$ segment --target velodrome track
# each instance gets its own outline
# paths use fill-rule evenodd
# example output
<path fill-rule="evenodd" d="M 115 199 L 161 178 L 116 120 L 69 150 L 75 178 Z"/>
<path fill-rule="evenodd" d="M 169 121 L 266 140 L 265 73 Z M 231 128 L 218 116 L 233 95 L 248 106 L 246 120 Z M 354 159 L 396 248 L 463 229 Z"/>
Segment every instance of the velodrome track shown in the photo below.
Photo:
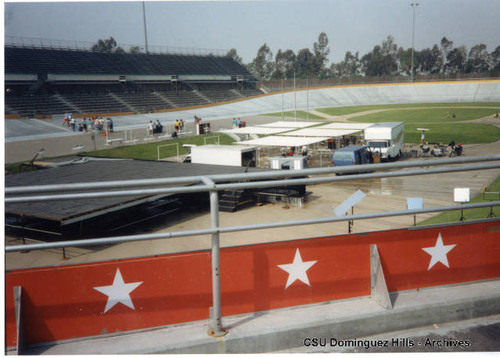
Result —
<path fill-rule="evenodd" d="M 169 112 L 113 117 L 115 124 L 115 130 L 120 130 L 141 127 L 145 127 L 149 121 L 158 119 L 165 124 L 171 123 L 181 118 L 188 122 L 192 122 L 195 115 L 202 118 L 205 122 L 220 119 L 236 117 L 244 117 L 286 110 L 349 106 L 382 104 L 422 103 L 467 102 L 495 102 L 500 101 L 500 80 L 478 80 L 476 81 L 439 82 L 362 85 L 339 86 L 315 89 L 291 91 L 260 96 L 241 101 L 205 107 Z M 63 114 L 59 114 L 50 120 L 16 119 L 5 119 L 5 141 L 9 142 L 70 135 L 78 135 L 61 126 Z"/>

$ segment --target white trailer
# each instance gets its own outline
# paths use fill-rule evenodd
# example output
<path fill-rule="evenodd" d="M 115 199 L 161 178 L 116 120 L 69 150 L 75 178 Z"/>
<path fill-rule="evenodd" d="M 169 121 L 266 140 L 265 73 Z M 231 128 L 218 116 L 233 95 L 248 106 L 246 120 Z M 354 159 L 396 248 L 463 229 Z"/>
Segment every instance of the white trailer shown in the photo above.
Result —
<path fill-rule="evenodd" d="M 191 147 L 191 163 L 233 166 L 245 166 L 256 167 L 256 162 L 257 148 L 255 147 L 231 145 L 205 145 L 203 146 L 195 146 Z"/>
<path fill-rule="evenodd" d="M 404 122 L 380 122 L 369 127 L 364 130 L 364 137 L 366 144 L 371 150 L 374 153 L 380 153 L 380 158 L 383 160 L 392 160 L 399 159 L 402 154 L 404 142 Z"/>

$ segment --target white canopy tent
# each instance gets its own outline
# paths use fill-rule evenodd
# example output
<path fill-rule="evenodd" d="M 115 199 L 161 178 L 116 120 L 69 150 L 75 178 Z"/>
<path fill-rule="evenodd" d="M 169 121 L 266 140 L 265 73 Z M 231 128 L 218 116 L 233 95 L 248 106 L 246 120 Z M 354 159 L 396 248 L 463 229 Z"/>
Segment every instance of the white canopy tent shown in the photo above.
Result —
<path fill-rule="evenodd" d="M 373 123 L 351 123 L 337 122 L 333 122 L 320 127 L 320 128 L 335 129 L 342 129 L 359 130 L 363 130 L 373 125 Z"/>
<path fill-rule="evenodd" d="M 265 127 L 284 128 L 303 128 L 319 124 L 322 122 L 300 122 L 282 121 L 278 121 L 276 122 L 275 122 L 259 125 L 259 127 Z"/>
<path fill-rule="evenodd" d="M 260 138 L 252 140 L 238 142 L 238 145 L 267 146 L 274 147 L 298 147 L 318 143 L 325 141 L 329 139 L 328 137 L 305 137 L 283 136 L 270 136 L 268 137 Z"/>
<path fill-rule="evenodd" d="M 324 128 L 324 126 L 320 126 L 322 127 L 306 128 L 288 132 L 281 135 L 288 136 L 294 136 L 317 137 L 326 137 L 330 138 L 343 136 L 359 132 L 359 130 L 352 130 L 344 129 L 346 130 L 332 129 Z"/>
<path fill-rule="evenodd" d="M 272 128 L 268 127 L 249 126 L 249 127 L 236 128 L 232 129 L 219 131 L 223 133 L 244 134 L 251 134 L 270 135 L 284 132 L 290 130 L 290 128 Z"/>

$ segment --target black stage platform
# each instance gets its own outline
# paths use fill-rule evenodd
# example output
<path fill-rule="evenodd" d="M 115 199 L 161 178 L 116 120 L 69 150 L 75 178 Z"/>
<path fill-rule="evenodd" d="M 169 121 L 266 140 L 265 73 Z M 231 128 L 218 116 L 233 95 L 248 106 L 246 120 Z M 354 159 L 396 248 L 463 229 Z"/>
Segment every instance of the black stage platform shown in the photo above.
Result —
<path fill-rule="evenodd" d="M 73 160 L 66 160 L 54 167 L 12 175 L 6 175 L 5 180 L 5 187 L 25 186 L 55 184 L 87 183 L 108 181 L 165 178 L 241 173 L 248 169 L 244 167 L 218 166 L 188 163 L 181 163 L 160 161 L 131 160 L 88 158 L 80 158 Z M 119 212 L 146 204 L 152 206 L 156 202 L 167 204 L 176 200 L 174 195 L 168 194 L 155 196 L 133 196 L 108 198 L 21 203 L 14 203 L 6 204 L 5 211 L 8 223 L 16 222 L 12 226 L 19 226 L 21 221 L 24 229 L 35 228 L 41 225 L 29 224 L 30 220 L 36 219 L 46 222 L 52 222 L 52 228 L 48 232 L 59 231 L 53 227 L 61 227 L 79 223 L 85 220 L 94 219 L 105 220 L 107 214 Z M 208 193 L 195 194 L 205 200 L 209 198 Z M 249 167 L 247 172 L 262 171 L 263 169 Z M 93 189 L 89 183 L 89 190 Z"/>

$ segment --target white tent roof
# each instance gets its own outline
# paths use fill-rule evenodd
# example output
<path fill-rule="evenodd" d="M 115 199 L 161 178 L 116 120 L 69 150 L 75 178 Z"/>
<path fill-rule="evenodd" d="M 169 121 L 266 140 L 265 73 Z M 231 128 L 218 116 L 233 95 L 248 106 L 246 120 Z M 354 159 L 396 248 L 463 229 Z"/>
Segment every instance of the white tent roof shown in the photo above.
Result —
<path fill-rule="evenodd" d="M 266 127 L 285 128 L 303 128 L 319 124 L 322 122 L 310 122 L 282 121 L 278 121 L 276 122 L 275 122 L 259 125 L 259 127 Z"/>
<path fill-rule="evenodd" d="M 282 134 L 285 136 L 296 136 L 317 137 L 321 136 L 330 138 L 334 137 L 338 137 L 355 133 L 360 131 L 358 130 L 350 130 L 346 129 L 342 130 L 338 129 L 326 129 L 322 126 L 323 127 L 318 127 L 301 129 L 286 133 Z"/>
<path fill-rule="evenodd" d="M 280 147 L 285 146 L 295 146 L 295 147 L 317 143 L 328 140 L 328 137 L 303 137 L 281 136 L 271 136 L 252 140 L 238 142 L 238 145 L 266 146 L 276 146 Z"/>
<path fill-rule="evenodd" d="M 363 130 L 373 125 L 373 123 L 351 123 L 337 122 L 333 122 L 320 127 L 320 128 L 337 129 L 352 129 Z"/>
<path fill-rule="evenodd" d="M 220 132 L 225 133 L 246 134 L 258 134 L 269 135 L 283 132 L 291 129 L 287 128 L 272 128 L 266 127 L 250 126 L 248 127 L 236 128 L 227 130 L 223 130 Z"/>

